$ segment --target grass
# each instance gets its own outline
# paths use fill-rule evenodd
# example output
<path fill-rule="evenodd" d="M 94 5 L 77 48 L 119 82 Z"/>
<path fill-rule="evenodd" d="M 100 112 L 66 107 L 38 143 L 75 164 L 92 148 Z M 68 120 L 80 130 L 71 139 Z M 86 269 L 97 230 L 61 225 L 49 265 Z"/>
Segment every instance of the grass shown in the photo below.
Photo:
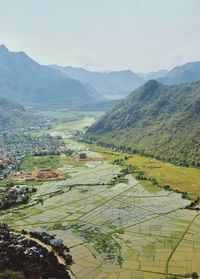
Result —
<path fill-rule="evenodd" d="M 53 155 L 49 156 L 28 156 L 22 164 L 20 168 L 26 170 L 31 171 L 35 168 L 43 169 L 48 168 L 57 168 L 62 167 L 65 165 L 79 166 L 81 163 L 75 161 L 72 157 L 68 156 L 61 156 Z"/>
<path fill-rule="evenodd" d="M 53 131 L 54 132 L 60 132 L 64 133 L 66 132 L 70 134 L 71 132 L 71 134 L 76 131 L 80 131 L 85 129 L 85 127 L 87 127 L 91 126 L 94 122 L 95 117 L 88 117 L 90 116 L 80 119 L 75 119 L 68 122 L 67 121 L 57 124 L 54 125 L 51 131 L 50 129 L 49 132 Z"/>
<path fill-rule="evenodd" d="M 85 228 L 84 225 L 75 224 L 73 227 L 74 231 L 80 233 L 89 243 L 93 243 L 93 247 L 101 254 L 103 254 L 107 256 L 105 257 L 115 261 L 118 261 L 119 265 L 121 265 L 121 260 L 122 260 L 119 254 L 119 245 L 118 243 L 114 241 L 113 237 L 109 234 L 105 234 L 100 231 L 100 229 L 95 227 L 91 228 Z"/>
<path fill-rule="evenodd" d="M 90 147 L 91 149 L 100 153 L 109 160 L 114 161 L 114 160 L 124 158 L 125 156 L 129 156 L 129 159 L 123 162 L 124 167 L 125 166 L 130 164 L 139 167 L 139 171 L 144 171 L 147 177 L 155 178 L 159 184 L 164 185 L 170 185 L 174 189 L 181 190 L 179 191 L 187 192 L 190 198 L 195 198 L 200 196 L 200 171 L 199 169 L 184 167 L 176 166 L 168 163 L 164 163 L 159 161 L 158 160 L 143 156 L 126 154 L 122 154 L 108 149 L 97 146 L 91 146 Z M 140 181 L 145 187 L 148 182 L 144 181 Z"/>
<path fill-rule="evenodd" d="M 133 164 L 141 168 L 145 173 L 149 177 L 155 178 L 159 183 L 163 185 L 168 184 L 174 189 L 181 190 L 179 191 L 187 192 L 191 198 L 195 198 L 200 196 L 200 171 L 199 169 L 183 167 L 175 166 L 171 164 L 167 163 L 163 163 L 157 160 L 153 159 L 148 159 L 150 158 L 135 155 L 125 163 L 127 164 Z M 156 168 L 152 168 L 153 165 Z"/>
<path fill-rule="evenodd" d="M 102 115 L 104 113 L 100 111 L 81 111 L 81 112 L 69 110 L 67 109 L 56 109 L 58 110 L 40 111 L 37 113 L 40 117 L 40 115 L 52 118 L 57 118 L 55 119 L 70 121 L 76 119 L 74 120 L 78 120 L 88 116 L 93 117 L 98 117 Z"/>

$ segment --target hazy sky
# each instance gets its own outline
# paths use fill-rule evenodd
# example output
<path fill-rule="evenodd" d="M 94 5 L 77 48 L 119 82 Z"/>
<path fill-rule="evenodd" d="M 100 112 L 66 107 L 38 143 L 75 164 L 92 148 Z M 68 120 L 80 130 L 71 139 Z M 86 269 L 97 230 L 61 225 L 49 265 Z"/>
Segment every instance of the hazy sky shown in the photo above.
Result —
<path fill-rule="evenodd" d="M 12 50 L 23 50 L 30 56 L 42 64 L 54 64 L 78 66 L 97 70 L 130 69 L 136 72 L 144 72 L 167 68 L 190 61 L 200 60 L 200 0 L 0 0 L 0 42 Z"/>

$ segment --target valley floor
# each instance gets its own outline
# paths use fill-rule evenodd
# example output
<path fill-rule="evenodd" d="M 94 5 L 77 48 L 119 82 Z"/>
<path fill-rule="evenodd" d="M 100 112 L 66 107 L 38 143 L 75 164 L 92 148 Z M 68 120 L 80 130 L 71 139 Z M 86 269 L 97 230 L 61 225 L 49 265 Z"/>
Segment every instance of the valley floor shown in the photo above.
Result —
<path fill-rule="evenodd" d="M 0 222 L 6 222 L 13 230 L 46 231 L 62 239 L 71 252 L 74 262 L 70 269 L 76 279 L 157 279 L 172 278 L 173 274 L 180 278 L 184 278 L 186 274 L 194 272 L 200 273 L 199 259 L 200 255 L 200 215 L 198 211 L 185 208 L 192 202 L 187 199 L 183 199 L 181 194 L 171 191 L 167 191 L 148 182 L 138 182 L 132 174 L 125 175 L 123 179 L 119 179 L 122 167 L 112 163 L 115 159 L 124 157 L 128 154 L 121 154 L 98 147 L 92 147 L 73 139 L 72 134 L 92 124 L 95 115 L 87 114 L 81 117 L 66 119 L 67 113 L 64 121 L 57 125 L 50 131 L 51 135 L 61 135 L 67 147 L 78 153 L 85 152 L 89 158 L 107 158 L 99 161 L 88 161 L 74 162 L 72 157 L 58 168 L 69 176 L 59 181 L 49 181 L 39 184 L 37 193 L 33 195 L 30 204 L 0 212 Z M 192 184 L 196 185 L 198 190 L 200 171 L 183 168 L 174 167 L 168 164 L 164 167 L 163 163 L 146 158 L 133 155 L 127 160 L 127 164 L 134 164 L 164 185 L 169 183 L 173 188 L 177 187 L 182 190 L 187 185 L 193 191 Z M 188 182 L 183 179 L 182 173 L 188 177 Z M 157 167 L 149 168 L 152 164 Z"/>

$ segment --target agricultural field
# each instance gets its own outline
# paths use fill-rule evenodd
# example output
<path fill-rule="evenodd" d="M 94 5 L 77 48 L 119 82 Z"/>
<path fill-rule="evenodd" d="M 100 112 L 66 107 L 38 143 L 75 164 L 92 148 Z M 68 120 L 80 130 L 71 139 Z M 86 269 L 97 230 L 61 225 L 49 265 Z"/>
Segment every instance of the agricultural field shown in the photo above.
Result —
<path fill-rule="evenodd" d="M 48 110 L 50 111 L 43 110 L 45 111 L 40 111 L 37 113 L 40 117 L 40 115 L 47 117 L 49 117 L 61 120 L 70 121 L 79 120 L 86 117 L 92 117 L 97 118 L 103 114 L 103 112 L 99 111 L 89 111 L 91 112 L 85 111 L 72 111 L 68 109 L 55 109 L 53 110 Z"/>
<path fill-rule="evenodd" d="M 76 161 L 70 156 L 62 156 L 54 155 L 51 155 L 47 156 L 27 156 L 27 157 L 22 164 L 21 167 L 22 171 L 23 169 L 26 170 L 31 171 L 36 168 L 42 169 L 51 168 L 60 168 L 66 165 L 67 164 L 77 165 Z"/>
<path fill-rule="evenodd" d="M 200 254 L 200 215 L 198 211 L 185 209 L 192 201 L 182 198 L 181 194 L 166 190 L 146 182 L 136 180 L 133 174 L 122 175 L 122 169 L 127 165 L 131 164 L 136 165 L 150 176 L 155 177 L 162 183 L 168 183 L 173 186 L 186 184 L 190 181 L 197 182 L 192 172 L 198 173 L 198 170 L 186 169 L 182 170 L 170 165 L 161 163 L 152 159 L 132 155 L 125 161 L 125 165 L 121 166 L 113 163 L 114 160 L 124 158 L 127 154 L 122 154 L 98 147 L 94 147 L 74 140 L 72 134 L 78 130 L 83 130 L 94 121 L 94 116 L 86 117 L 73 121 L 60 123 L 49 131 L 52 135 L 62 135 L 67 147 L 77 152 L 84 150 L 88 157 L 95 158 L 104 157 L 108 160 L 78 162 L 73 160 L 55 158 L 52 164 L 58 164 L 59 168 L 68 174 L 68 178 L 58 181 L 48 181 L 38 185 L 38 192 L 33 195 L 30 204 L 0 212 L 0 222 L 6 222 L 13 230 L 44 231 L 63 239 L 73 258 L 74 262 L 70 268 L 76 279 L 156 279 L 173 278 L 174 274 L 178 278 L 184 278 L 187 273 L 200 272 L 199 258 Z M 182 174 L 188 170 L 188 180 L 184 181 Z M 24 161 L 31 169 L 36 162 Z M 166 173 L 171 170 L 171 175 Z M 40 163 L 46 165 L 45 161 Z M 177 172 L 176 181 L 174 179 Z"/>
<path fill-rule="evenodd" d="M 200 194 L 200 170 L 195 168 L 190 168 L 186 167 L 178 166 L 168 163 L 164 163 L 155 159 L 143 156 L 126 154 L 117 153 L 105 148 L 100 147 L 96 146 L 90 148 L 98 152 L 99 152 L 108 159 L 112 161 L 118 159 L 122 159 L 126 156 L 130 157 L 123 163 L 124 167 L 130 164 L 138 167 L 142 171 L 144 171 L 146 176 L 154 178 L 162 185 L 168 184 L 174 189 L 180 190 L 180 191 L 188 193 L 189 197 L 193 198 L 197 198 Z M 141 183 L 145 183 L 144 181 Z"/>

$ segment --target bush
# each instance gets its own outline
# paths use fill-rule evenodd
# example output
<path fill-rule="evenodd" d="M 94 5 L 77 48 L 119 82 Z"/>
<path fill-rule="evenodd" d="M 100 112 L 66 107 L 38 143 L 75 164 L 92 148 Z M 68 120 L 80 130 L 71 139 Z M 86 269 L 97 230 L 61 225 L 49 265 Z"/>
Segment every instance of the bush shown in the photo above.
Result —
<path fill-rule="evenodd" d="M 0 272 L 0 279 L 25 279 L 24 275 L 20 272 L 10 271 L 12 270 L 6 270 L 2 272 Z"/>
<path fill-rule="evenodd" d="M 13 180 L 9 180 L 6 182 L 6 186 L 9 187 L 13 187 L 14 185 L 14 181 Z"/>
<path fill-rule="evenodd" d="M 54 222 L 53 229 L 54 230 L 58 230 L 62 228 L 62 226 L 61 222 L 56 222 L 55 224 Z"/>
<path fill-rule="evenodd" d="M 193 272 L 191 275 L 192 278 L 194 279 L 198 279 L 199 277 L 197 273 L 198 272 Z"/>
<path fill-rule="evenodd" d="M 156 179 L 154 178 L 151 179 L 153 185 L 158 185 L 158 183 Z"/>

